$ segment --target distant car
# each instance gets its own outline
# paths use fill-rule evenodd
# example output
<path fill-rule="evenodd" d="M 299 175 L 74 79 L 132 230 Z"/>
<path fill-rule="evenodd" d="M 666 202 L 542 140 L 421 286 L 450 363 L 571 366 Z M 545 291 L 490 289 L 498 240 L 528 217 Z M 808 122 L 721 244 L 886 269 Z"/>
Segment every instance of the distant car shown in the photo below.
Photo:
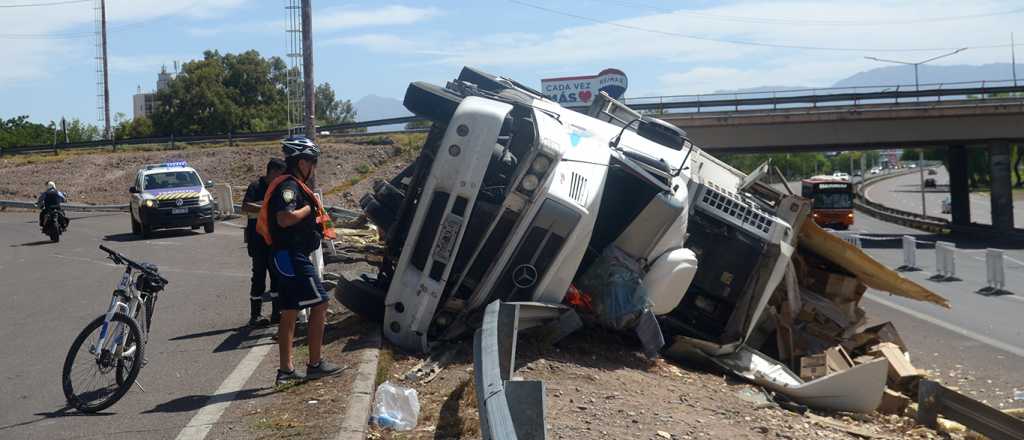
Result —
<path fill-rule="evenodd" d="M 951 213 L 951 198 L 947 197 L 941 201 L 941 212 L 947 214 Z"/>
<path fill-rule="evenodd" d="M 872 168 L 869 172 L 871 175 L 875 175 L 879 174 L 880 170 L 876 168 Z"/>
<path fill-rule="evenodd" d="M 850 176 L 848 173 L 838 171 L 833 173 L 833 177 L 836 178 L 843 180 L 849 180 Z"/>
<path fill-rule="evenodd" d="M 855 177 L 862 177 L 863 175 L 862 171 L 858 171 L 860 170 L 856 171 L 855 171 L 853 175 Z"/>
<path fill-rule="evenodd" d="M 909 168 L 915 168 L 918 166 L 915 164 L 911 164 L 910 163 Z"/>
<path fill-rule="evenodd" d="M 931 178 L 928 178 L 924 180 L 924 187 L 928 188 L 932 188 L 936 187 L 936 183 L 935 179 Z"/>
<path fill-rule="evenodd" d="M 927 174 L 930 175 L 936 175 L 937 173 L 938 172 L 934 169 L 928 169 Z"/>

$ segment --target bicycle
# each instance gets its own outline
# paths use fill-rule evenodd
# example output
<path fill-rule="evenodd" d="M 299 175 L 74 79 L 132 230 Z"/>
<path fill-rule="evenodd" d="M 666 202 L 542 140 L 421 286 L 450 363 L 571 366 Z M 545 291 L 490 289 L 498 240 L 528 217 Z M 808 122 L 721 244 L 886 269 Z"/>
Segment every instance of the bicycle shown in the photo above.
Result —
<path fill-rule="evenodd" d="M 115 289 L 107 312 L 90 322 L 74 340 L 65 359 L 62 372 L 62 387 L 68 404 L 82 412 L 94 413 L 110 407 L 122 398 L 136 381 L 139 371 L 146 363 L 144 354 L 158 293 L 168 284 L 168 280 L 159 275 L 157 266 L 147 263 L 138 263 L 100 244 L 99 248 L 107 253 L 107 258 L 117 264 L 126 266 L 120 281 Z M 114 380 L 110 384 L 111 372 Z M 94 384 L 102 385 L 93 389 Z M 81 359 L 81 365 L 75 365 Z"/>

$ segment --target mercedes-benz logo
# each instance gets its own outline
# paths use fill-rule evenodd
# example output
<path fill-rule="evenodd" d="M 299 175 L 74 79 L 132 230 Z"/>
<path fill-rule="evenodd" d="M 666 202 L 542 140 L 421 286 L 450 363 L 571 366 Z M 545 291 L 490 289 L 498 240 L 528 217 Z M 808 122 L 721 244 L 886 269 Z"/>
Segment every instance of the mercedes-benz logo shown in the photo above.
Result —
<path fill-rule="evenodd" d="M 183 206 L 184 202 L 184 200 L 182 199 L 177 199 L 175 203 L 176 203 L 176 206 Z"/>
<path fill-rule="evenodd" d="M 534 266 L 527 264 L 522 264 L 514 269 L 512 276 L 514 285 L 519 288 L 523 289 L 531 287 L 537 282 L 538 274 L 536 269 Z"/>

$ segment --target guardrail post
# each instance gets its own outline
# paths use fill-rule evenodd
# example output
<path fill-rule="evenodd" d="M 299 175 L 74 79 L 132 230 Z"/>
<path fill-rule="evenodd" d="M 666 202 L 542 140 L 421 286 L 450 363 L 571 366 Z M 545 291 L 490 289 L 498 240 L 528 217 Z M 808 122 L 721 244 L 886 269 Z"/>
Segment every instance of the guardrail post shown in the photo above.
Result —
<path fill-rule="evenodd" d="M 912 271 L 921 270 L 917 267 L 916 260 L 916 238 L 905 234 L 902 238 L 903 256 L 903 265 L 897 269 L 903 271 Z"/>
<path fill-rule="evenodd" d="M 955 269 L 955 244 L 949 242 L 937 241 L 935 245 L 936 257 L 936 274 L 928 279 L 936 281 L 957 281 Z"/>

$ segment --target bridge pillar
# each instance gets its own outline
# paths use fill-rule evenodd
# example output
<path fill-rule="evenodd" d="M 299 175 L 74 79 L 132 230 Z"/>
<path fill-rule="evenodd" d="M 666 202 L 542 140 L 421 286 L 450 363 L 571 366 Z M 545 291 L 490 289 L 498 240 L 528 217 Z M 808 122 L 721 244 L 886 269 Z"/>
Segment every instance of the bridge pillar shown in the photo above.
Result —
<path fill-rule="evenodd" d="M 990 196 L 992 225 L 998 231 L 1011 231 L 1014 227 L 1011 167 L 1011 157 L 1009 143 L 1005 141 L 997 141 L 989 144 L 989 153 L 991 169 L 991 189 Z"/>
<path fill-rule="evenodd" d="M 968 172 L 968 162 L 967 147 L 963 145 L 954 145 L 948 147 L 947 154 L 947 162 L 949 166 L 949 183 L 951 204 L 952 220 L 952 225 L 966 226 L 971 224 L 969 181 Z"/>

